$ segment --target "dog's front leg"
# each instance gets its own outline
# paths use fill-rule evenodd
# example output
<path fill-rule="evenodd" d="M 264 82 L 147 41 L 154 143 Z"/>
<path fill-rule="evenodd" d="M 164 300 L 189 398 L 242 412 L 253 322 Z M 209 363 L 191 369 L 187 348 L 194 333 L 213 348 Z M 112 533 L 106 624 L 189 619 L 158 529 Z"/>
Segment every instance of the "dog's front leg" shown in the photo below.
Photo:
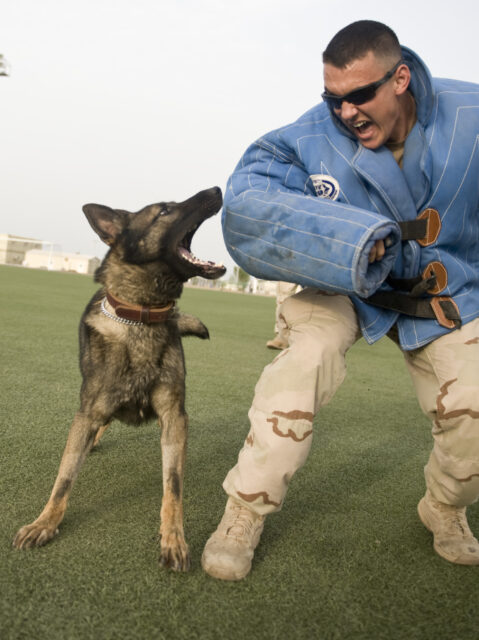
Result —
<path fill-rule="evenodd" d="M 95 448 L 99 443 L 103 435 L 110 425 L 110 423 L 107 423 L 99 428 L 97 432 L 93 443 L 92 448 Z"/>
<path fill-rule="evenodd" d="M 57 477 L 50 497 L 43 511 L 35 521 L 28 525 L 23 526 L 17 533 L 13 541 L 13 546 L 20 549 L 44 545 L 58 533 L 58 527 L 63 518 L 72 487 L 86 456 L 93 444 L 97 430 L 92 424 L 91 419 L 79 411 L 75 416 L 70 430 Z"/>
<path fill-rule="evenodd" d="M 161 398 L 161 406 L 157 408 L 159 423 L 162 428 L 161 446 L 162 452 L 163 500 L 162 498 L 160 531 L 161 543 L 161 552 L 160 563 L 177 571 L 187 571 L 190 566 L 189 550 L 184 538 L 183 519 L 183 480 L 187 435 L 187 416 L 184 410 L 183 393 L 176 393 L 170 388 L 163 387 L 156 396 Z"/>

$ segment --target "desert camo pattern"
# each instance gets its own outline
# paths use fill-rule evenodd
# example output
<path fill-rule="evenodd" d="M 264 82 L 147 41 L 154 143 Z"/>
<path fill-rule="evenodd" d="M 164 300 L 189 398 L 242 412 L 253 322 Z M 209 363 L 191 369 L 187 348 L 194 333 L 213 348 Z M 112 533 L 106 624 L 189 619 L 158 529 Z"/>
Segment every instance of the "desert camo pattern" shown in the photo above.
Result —
<path fill-rule="evenodd" d="M 436 500 L 460 507 L 469 505 L 477 500 L 479 491 L 479 319 L 471 322 L 416 351 L 404 354 L 422 410 L 431 420 L 434 446 L 425 470 L 426 484 Z"/>
<path fill-rule="evenodd" d="M 236 464 L 227 474 L 223 486 L 226 492 L 262 515 L 281 509 L 291 477 L 306 462 L 312 443 L 314 417 L 333 397 L 346 375 L 345 355 L 360 336 L 355 310 L 348 296 L 327 294 L 319 289 L 307 288 L 286 299 L 281 308 L 280 319 L 289 332 L 289 348 L 281 352 L 264 370 L 258 382 L 249 416 L 251 426 Z M 476 390 L 479 379 L 479 318 L 415 351 L 403 352 L 422 409 L 431 420 L 434 447 L 425 469 L 426 485 L 437 500 L 458 506 L 465 506 L 477 500 L 479 493 L 479 395 Z M 405 416 L 404 430 L 414 428 Z"/>

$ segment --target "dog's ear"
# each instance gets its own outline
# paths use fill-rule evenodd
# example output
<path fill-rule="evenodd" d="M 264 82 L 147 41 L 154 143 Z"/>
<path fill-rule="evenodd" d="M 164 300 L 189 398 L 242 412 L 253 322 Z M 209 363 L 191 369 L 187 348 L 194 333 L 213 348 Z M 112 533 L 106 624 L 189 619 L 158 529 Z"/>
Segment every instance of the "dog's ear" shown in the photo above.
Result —
<path fill-rule="evenodd" d="M 102 205 L 94 204 L 87 204 L 81 207 L 87 219 L 91 226 L 98 235 L 102 241 L 108 245 L 112 245 L 123 229 L 124 223 L 124 217 L 121 213 Z"/>

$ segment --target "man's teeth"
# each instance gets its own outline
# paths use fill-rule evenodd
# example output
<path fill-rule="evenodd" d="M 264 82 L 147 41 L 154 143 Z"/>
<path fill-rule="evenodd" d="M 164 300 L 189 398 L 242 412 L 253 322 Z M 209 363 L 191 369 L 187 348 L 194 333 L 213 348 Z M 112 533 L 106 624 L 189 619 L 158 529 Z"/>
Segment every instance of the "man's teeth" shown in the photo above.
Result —
<path fill-rule="evenodd" d="M 361 131 L 363 129 L 367 129 L 371 123 L 366 120 L 361 120 L 361 122 L 356 122 L 352 125 L 353 129 L 358 129 L 356 130 Z"/>

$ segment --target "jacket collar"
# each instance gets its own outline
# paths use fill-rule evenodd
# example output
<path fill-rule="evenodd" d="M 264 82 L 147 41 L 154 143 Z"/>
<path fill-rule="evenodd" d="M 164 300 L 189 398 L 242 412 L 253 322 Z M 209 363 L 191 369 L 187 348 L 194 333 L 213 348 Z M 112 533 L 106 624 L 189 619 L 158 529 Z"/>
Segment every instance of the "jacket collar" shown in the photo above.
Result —
<path fill-rule="evenodd" d="M 401 220 L 413 219 L 417 214 L 417 210 L 423 205 L 429 191 L 431 166 L 428 158 L 424 130 L 432 114 L 435 97 L 430 71 L 416 53 L 406 47 L 401 47 L 404 59 L 411 71 L 410 89 L 416 101 L 416 109 L 417 121 L 406 141 L 403 170 L 401 171 L 391 153 L 384 147 L 374 150 L 366 149 L 357 143 L 358 148 L 353 160 L 353 165 L 364 178 L 377 189 L 383 201 L 385 201 L 394 218 Z M 331 110 L 332 120 L 342 134 L 356 141 L 354 136 Z"/>

